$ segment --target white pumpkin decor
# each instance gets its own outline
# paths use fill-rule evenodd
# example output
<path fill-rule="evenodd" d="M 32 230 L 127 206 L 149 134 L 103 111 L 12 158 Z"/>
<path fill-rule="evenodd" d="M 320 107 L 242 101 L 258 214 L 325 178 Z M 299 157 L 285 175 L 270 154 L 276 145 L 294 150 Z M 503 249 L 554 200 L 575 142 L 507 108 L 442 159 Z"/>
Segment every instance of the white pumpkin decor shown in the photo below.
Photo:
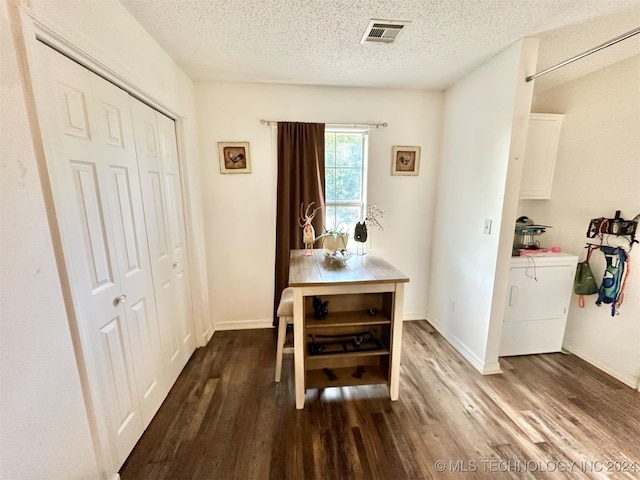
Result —
<path fill-rule="evenodd" d="M 348 237 L 349 237 L 348 233 L 338 233 L 340 232 L 330 233 L 330 232 L 323 236 L 322 242 L 322 246 L 325 252 L 331 255 L 335 255 L 339 251 L 347 249 Z"/>

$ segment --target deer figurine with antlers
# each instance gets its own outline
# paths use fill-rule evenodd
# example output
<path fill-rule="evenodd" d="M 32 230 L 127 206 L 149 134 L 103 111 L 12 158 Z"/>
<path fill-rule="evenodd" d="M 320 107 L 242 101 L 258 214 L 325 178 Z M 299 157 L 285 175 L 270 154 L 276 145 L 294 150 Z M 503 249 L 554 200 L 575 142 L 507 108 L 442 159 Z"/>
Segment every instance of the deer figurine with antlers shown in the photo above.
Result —
<path fill-rule="evenodd" d="M 305 248 L 304 255 L 309 256 L 313 255 L 313 245 L 316 239 L 315 236 L 315 231 L 311 223 L 320 207 L 316 208 L 310 213 L 309 213 L 314 203 L 311 201 L 303 215 L 303 207 L 304 203 L 301 203 L 300 210 L 300 218 L 299 225 L 302 227 L 304 248 Z"/>

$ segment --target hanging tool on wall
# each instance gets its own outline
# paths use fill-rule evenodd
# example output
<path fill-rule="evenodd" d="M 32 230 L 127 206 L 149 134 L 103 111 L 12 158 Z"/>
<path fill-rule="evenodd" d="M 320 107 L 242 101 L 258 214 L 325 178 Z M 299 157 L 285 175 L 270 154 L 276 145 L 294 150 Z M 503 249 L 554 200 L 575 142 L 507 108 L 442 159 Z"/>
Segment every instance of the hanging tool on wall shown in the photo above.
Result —
<path fill-rule="evenodd" d="M 624 266 L 628 264 L 628 256 L 626 251 L 620 247 L 612 247 L 603 245 L 599 248 L 605 256 L 606 262 L 606 267 L 604 272 L 603 279 L 598 292 L 598 297 L 595 304 L 599 306 L 603 303 L 611 305 L 611 315 L 614 316 L 617 312 L 617 310 L 622 303 L 624 294 L 624 285 L 629 270 Z"/>
<path fill-rule="evenodd" d="M 578 296 L 578 306 L 583 309 L 585 305 L 585 295 L 590 295 L 598 293 L 599 289 L 589 263 L 590 258 L 593 250 L 597 248 L 587 244 L 587 255 L 585 260 L 577 264 L 576 273 L 574 283 L 574 291 Z"/>
<path fill-rule="evenodd" d="M 632 248 L 634 243 L 640 243 L 635 239 L 640 213 L 632 220 L 624 220 L 620 215 L 620 210 L 617 210 L 614 218 L 606 218 L 604 217 L 591 219 L 586 235 L 589 238 L 595 238 L 596 236 L 600 238 L 600 243 L 602 245 L 604 234 L 626 237 L 629 242 L 629 252 Z"/>
<path fill-rule="evenodd" d="M 576 293 L 580 294 L 579 305 L 584 306 L 583 294 L 599 293 L 595 305 L 611 304 L 611 315 L 613 316 L 619 313 L 618 309 L 622 304 L 624 297 L 624 288 L 630 272 L 630 253 L 634 244 L 639 242 L 635 239 L 640 213 L 632 220 L 624 220 L 620 215 L 619 209 L 613 218 L 596 218 L 591 220 L 586 235 L 590 238 L 599 238 L 599 244 L 587 243 L 588 251 L 586 265 L 581 273 L 579 268 L 577 272 L 574 287 Z M 587 268 L 590 270 L 588 263 L 591 253 L 594 249 L 599 249 L 605 257 L 606 264 L 602 281 L 596 292 L 593 292 L 593 284 L 585 279 L 588 275 Z M 610 236 L 617 238 L 623 238 L 629 242 L 628 247 L 608 244 L 604 245 L 605 239 L 609 244 Z M 582 294 L 577 291 L 580 282 L 580 289 L 591 292 Z M 581 278 L 577 277 L 580 272 Z"/>

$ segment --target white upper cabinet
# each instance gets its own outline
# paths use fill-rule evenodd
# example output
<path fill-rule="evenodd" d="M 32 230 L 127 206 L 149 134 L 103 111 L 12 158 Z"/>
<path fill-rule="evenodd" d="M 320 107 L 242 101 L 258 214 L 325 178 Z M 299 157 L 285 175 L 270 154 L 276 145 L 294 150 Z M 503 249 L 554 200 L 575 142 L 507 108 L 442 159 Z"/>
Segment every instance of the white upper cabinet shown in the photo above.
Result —
<path fill-rule="evenodd" d="M 520 199 L 550 199 L 558 146 L 560 131 L 564 115 L 560 114 L 550 114 L 532 113 L 530 116 L 520 192 Z"/>

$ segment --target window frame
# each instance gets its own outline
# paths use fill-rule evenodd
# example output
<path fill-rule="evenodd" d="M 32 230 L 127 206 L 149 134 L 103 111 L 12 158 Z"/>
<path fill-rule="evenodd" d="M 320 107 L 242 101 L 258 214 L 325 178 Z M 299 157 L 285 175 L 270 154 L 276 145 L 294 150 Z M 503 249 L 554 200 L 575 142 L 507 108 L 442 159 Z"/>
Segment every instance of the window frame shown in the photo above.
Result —
<path fill-rule="evenodd" d="M 360 184 L 360 200 L 356 201 L 329 201 L 326 196 L 326 183 L 325 186 L 325 203 L 326 209 L 323 221 L 323 225 L 326 230 L 327 217 L 330 207 L 359 207 L 359 213 L 358 220 L 363 219 L 366 214 L 367 196 L 367 185 L 369 140 L 368 129 L 355 127 L 335 127 L 325 126 L 325 137 L 327 133 L 360 134 L 362 137 L 362 160 Z M 354 169 L 351 167 L 327 167 L 326 162 L 326 151 L 325 154 L 325 176 L 328 169 L 333 169 L 335 173 L 339 169 Z M 353 232 L 355 225 L 349 225 L 350 242 L 353 236 Z"/>

